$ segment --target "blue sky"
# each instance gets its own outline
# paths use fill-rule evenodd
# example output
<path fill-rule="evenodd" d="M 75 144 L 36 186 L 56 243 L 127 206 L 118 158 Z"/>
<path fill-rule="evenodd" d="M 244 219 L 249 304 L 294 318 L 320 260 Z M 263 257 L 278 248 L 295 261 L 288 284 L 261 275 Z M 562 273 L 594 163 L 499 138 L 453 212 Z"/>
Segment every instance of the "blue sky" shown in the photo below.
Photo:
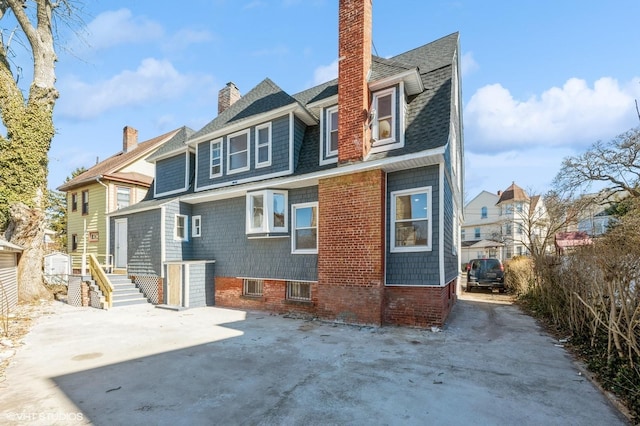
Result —
<path fill-rule="evenodd" d="M 495 191 L 508 187 L 512 181 L 535 193 L 545 192 L 560 166 L 562 158 L 582 152 L 598 139 L 607 140 L 639 124 L 633 99 L 640 99 L 640 31 L 638 27 L 640 4 L 637 0 L 591 1 L 557 0 L 482 1 L 470 0 L 373 1 L 373 36 L 375 53 L 387 58 L 458 31 L 461 35 L 462 71 L 466 159 L 466 201 L 470 200 L 482 190 Z M 57 188 L 76 167 L 89 167 L 122 149 L 122 128 L 127 125 L 137 128 L 140 142 L 185 125 L 197 130 L 217 115 L 217 91 L 232 80 L 244 94 L 267 76 L 291 95 L 336 76 L 338 0 L 190 0 L 180 7 L 169 1 L 86 0 L 81 17 L 86 26 L 71 32 L 61 26 L 57 86 L 61 94 L 53 116 L 57 130 L 50 153 L 49 187 Z"/>

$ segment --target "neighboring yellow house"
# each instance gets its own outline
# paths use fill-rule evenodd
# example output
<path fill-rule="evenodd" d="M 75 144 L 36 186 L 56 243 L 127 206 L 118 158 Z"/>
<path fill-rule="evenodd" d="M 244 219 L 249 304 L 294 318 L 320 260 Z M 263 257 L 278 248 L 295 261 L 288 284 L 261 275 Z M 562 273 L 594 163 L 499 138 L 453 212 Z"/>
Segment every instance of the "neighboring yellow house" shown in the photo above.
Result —
<path fill-rule="evenodd" d="M 123 130 L 123 150 L 96 165 L 57 188 L 58 190 L 66 193 L 67 207 L 67 252 L 71 255 L 74 273 L 82 270 L 82 254 L 96 254 L 99 263 L 114 266 L 114 260 L 107 255 L 109 251 L 108 242 L 109 231 L 106 215 L 118 209 L 141 201 L 146 195 L 155 175 L 155 166 L 145 160 L 181 129 L 177 129 L 152 139 L 138 143 L 137 138 L 138 131 L 127 125 Z"/>

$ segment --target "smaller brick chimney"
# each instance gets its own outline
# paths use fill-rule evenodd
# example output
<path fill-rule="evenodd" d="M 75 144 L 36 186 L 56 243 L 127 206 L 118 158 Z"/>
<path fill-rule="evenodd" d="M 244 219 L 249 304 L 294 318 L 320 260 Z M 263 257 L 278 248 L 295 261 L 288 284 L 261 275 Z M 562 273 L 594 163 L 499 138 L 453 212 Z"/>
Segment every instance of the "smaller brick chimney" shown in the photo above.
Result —
<path fill-rule="evenodd" d="M 126 153 L 133 150 L 137 148 L 138 144 L 138 131 L 134 128 L 129 126 L 125 126 L 123 130 L 123 152 Z"/>
<path fill-rule="evenodd" d="M 227 109 L 240 99 L 241 96 L 238 87 L 232 82 L 228 82 L 226 86 L 219 91 L 218 98 L 218 115 Z"/>

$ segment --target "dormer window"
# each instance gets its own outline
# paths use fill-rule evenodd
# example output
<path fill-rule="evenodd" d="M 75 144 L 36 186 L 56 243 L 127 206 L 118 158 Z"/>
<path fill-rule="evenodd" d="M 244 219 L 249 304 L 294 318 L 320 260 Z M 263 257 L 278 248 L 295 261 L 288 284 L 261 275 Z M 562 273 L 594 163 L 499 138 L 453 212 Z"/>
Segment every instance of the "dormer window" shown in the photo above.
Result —
<path fill-rule="evenodd" d="M 389 89 L 374 93 L 373 98 L 372 111 L 374 111 L 372 126 L 372 133 L 374 141 L 374 146 L 397 142 L 396 141 L 396 88 Z"/>
<path fill-rule="evenodd" d="M 325 132 L 326 150 L 327 156 L 334 156 L 338 155 L 338 106 L 326 109 L 326 128 Z"/>

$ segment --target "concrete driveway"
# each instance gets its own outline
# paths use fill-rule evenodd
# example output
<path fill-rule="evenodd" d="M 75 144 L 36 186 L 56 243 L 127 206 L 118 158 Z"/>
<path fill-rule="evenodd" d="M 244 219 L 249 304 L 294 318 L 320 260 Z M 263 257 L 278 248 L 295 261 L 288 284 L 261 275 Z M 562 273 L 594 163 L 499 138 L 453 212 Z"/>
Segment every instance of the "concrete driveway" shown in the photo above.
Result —
<path fill-rule="evenodd" d="M 315 425 L 333 424 L 374 425 L 485 425 L 625 425 L 625 419 L 581 373 L 567 352 L 516 307 L 507 303 L 492 303 L 490 295 L 484 300 L 460 300 L 442 331 L 388 327 L 380 328 L 358 327 L 289 318 L 262 313 L 203 308 L 174 312 L 146 306 L 131 306 L 106 311 L 76 308 L 57 302 L 38 320 L 6 372 L 7 380 L 0 384 L 0 424 L 194 425 Z"/>

